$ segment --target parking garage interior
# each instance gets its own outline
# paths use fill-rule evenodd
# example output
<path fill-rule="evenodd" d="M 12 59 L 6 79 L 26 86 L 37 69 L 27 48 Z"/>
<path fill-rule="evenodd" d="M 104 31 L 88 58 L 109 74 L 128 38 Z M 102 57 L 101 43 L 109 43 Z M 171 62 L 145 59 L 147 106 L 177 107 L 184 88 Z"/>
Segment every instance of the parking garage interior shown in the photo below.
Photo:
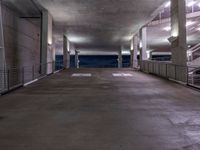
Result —
<path fill-rule="evenodd" d="M 0 149 L 5 150 L 98 150 L 106 149 L 115 150 L 200 150 L 200 120 L 199 116 L 200 112 L 200 0 L 79 0 L 0 0 Z"/>

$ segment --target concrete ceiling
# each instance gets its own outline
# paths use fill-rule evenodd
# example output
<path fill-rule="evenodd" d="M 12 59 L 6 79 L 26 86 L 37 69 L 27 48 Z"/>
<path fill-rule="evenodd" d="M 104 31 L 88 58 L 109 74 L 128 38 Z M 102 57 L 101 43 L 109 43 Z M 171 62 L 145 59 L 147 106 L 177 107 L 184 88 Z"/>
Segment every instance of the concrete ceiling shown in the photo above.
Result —
<path fill-rule="evenodd" d="M 134 33 L 138 31 L 142 26 L 152 19 L 152 14 L 164 3 L 169 0 L 3 0 L 8 4 L 17 9 L 23 14 L 28 15 L 38 15 L 38 10 L 33 3 L 36 3 L 38 7 L 42 7 L 48 10 L 52 14 L 54 21 L 55 28 L 54 29 L 56 37 L 66 34 L 68 38 L 71 42 L 75 44 L 78 49 L 91 49 L 108 50 L 119 49 L 121 45 L 129 44 L 129 42 Z"/>
<path fill-rule="evenodd" d="M 154 21 L 149 24 L 147 28 L 147 33 L 148 39 L 147 37 L 148 48 L 149 50 L 160 51 L 171 51 L 171 47 L 169 41 L 168 43 L 168 39 L 171 35 L 170 30 L 168 31 L 165 30 L 166 27 L 170 27 L 170 19 L 168 18 L 166 19 Z M 188 13 L 187 16 L 187 22 L 190 22 L 191 24 L 192 25 L 188 25 L 186 29 L 187 29 L 187 43 L 189 47 L 200 43 L 200 8 L 199 10 L 193 13 Z M 200 3 L 200 0 L 199 1 Z"/>
<path fill-rule="evenodd" d="M 152 18 L 152 14 L 157 8 L 163 4 L 167 0 L 36 0 L 40 5 L 49 10 L 52 15 L 54 19 L 56 33 L 61 35 L 65 33 L 70 41 L 74 43 L 79 49 L 87 49 L 92 48 L 101 49 L 106 47 L 110 48 L 114 48 L 119 47 L 124 44 L 128 43 L 131 37 L 142 26 L 148 21 Z"/>

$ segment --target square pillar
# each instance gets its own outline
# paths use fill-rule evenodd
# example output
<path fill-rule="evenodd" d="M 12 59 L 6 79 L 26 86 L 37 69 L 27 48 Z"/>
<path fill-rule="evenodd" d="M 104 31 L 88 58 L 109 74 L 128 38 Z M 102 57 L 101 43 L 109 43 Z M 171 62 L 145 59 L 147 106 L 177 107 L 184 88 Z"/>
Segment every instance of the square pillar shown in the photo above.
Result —
<path fill-rule="evenodd" d="M 53 69 L 52 66 L 53 68 L 52 62 L 53 64 L 53 58 L 56 57 L 52 55 L 54 55 L 52 44 L 53 44 L 52 33 L 53 22 L 52 17 L 47 10 L 44 10 L 42 13 L 41 30 L 41 56 L 40 60 L 41 64 L 41 74 L 47 74 L 52 73 Z"/>
<path fill-rule="evenodd" d="M 77 68 L 81 67 L 79 65 L 79 51 L 75 50 L 75 67 Z"/>
<path fill-rule="evenodd" d="M 142 27 L 144 28 L 140 29 L 140 44 L 139 42 L 140 48 L 140 62 L 144 61 L 142 60 L 147 60 L 147 28 L 146 27 Z"/>
<path fill-rule="evenodd" d="M 170 43 L 171 41 L 172 58 L 172 62 L 175 66 L 176 64 L 175 68 L 176 80 L 186 82 L 187 78 L 187 67 L 186 69 L 187 63 L 187 50 L 186 31 L 186 5 L 185 0 L 171 0 L 171 36 L 169 39 Z"/>
<path fill-rule="evenodd" d="M 137 36 L 134 36 L 131 41 L 131 48 L 130 46 L 131 52 L 130 50 L 131 56 L 131 67 L 133 68 L 137 68 L 138 66 L 138 62 L 137 58 L 138 50 L 139 40 Z"/>
<path fill-rule="evenodd" d="M 123 67 L 122 60 L 123 62 L 122 56 L 122 52 L 123 46 L 122 49 L 118 51 L 118 68 L 122 68 Z"/>
<path fill-rule="evenodd" d="M 3 25 L 2 10 L 1 5 L 1 1 L 0 3 L 0 91 L 4 91 L 7 87 L 7 78 L 6 63 L 5 51 L 4 40 Z"/>
<path fill-rule="evenodd" d="M 63 52 L 64 56 L 63 54 L 63 59 L 64 67 L 65 69 L 70 68 L 70 43 L 66 36 L 64 34 L 63 39 Z"/>

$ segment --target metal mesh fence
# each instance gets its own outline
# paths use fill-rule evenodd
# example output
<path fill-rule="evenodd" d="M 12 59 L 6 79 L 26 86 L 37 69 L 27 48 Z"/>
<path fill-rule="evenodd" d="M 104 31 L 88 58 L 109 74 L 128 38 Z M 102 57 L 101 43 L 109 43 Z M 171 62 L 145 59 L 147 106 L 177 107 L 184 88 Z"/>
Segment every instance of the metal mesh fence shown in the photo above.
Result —
<path fill-rule="evenodd" d="M 11 68 L 4 70 L 0 69 L 0 94 L 7 92 L 13 89 L 24 85 L 25 84 L 35 80 L 36 79 L 40 78 L 48 74 L 54 73 L 56 71 L 60 70 L 64 68 L 63 63 L 63 62 L 59 61 L 61 62 L 51 62 L 44 64 L 37 64 L 30 66 L 26 66 L 19 68 Z M 42 69 L 46 70 L 43 73 Z"/>

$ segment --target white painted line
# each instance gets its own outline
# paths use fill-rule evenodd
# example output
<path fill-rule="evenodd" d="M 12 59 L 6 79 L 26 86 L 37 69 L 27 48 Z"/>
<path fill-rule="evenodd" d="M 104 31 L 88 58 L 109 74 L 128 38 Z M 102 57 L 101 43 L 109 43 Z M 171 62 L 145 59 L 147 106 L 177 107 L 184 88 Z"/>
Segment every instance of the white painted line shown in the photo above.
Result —
<path fill-rule="evenodd" d="M 24 86 L 27 86 L 39 80 L 37 79 L 34 80 L 24 84 Z"/>
<path fill-rule="evenodd" d="M 112 76 L 115 77 L 132 77 L 133 75 L 129 73 L 113 73 Z"/>
<path fill-rule="evenodd" d="M 72 77 L 91 77 L 93 75 L 90 73 L 76 73 L 72 74 Z"/>

